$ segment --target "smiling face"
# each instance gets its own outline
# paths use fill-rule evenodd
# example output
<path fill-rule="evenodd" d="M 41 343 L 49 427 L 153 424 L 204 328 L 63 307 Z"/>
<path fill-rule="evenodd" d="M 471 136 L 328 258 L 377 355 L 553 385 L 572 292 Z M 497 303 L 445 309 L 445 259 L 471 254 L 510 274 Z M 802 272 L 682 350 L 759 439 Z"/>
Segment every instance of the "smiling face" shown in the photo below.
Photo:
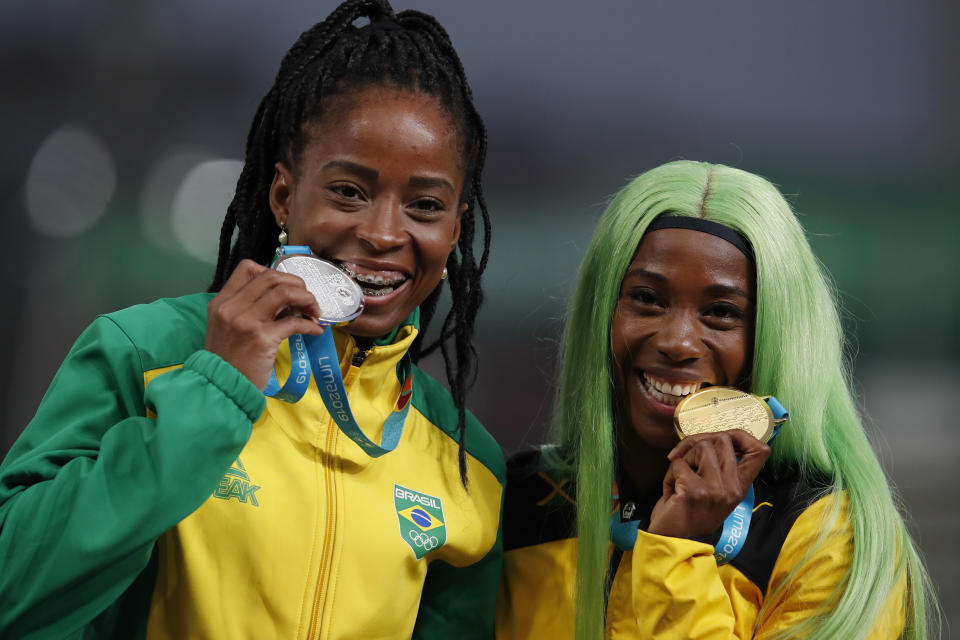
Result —
<path fill-rule="evenodd" d="M 706 385 L 742 386 L 749 367 L 755 319 L 755 290 L 752 266 L 741 252 L 727 241 L 704 232 L 685 229 L 659 229 L 644 236 L 623 280 L 611 330 L 612 353 L 619 397 L 619 414 L 626 423 L 621 430 L 621 437 L 628 448 L 634 443 L 668 451 L 678 440 L 673 427 L 673 412 L 682 397 Z"/>
<path fill-rule="evenodd" d="M 361 285 L 365 294 L 365 312 L 346 329 L 355 336 L 383 336 L 399 325 L 437 286 L 448 257 L 459 239 L 460 216 L 467 206 L 461 203 L 464 175 L 461 139 L 441 104 L 431 97 L 406 91 L 376 87 L 334 98 L 321 119 L 308 127 L 309 137 L 293 169 L 279 162 L 270 193 L 270 204 L 278 223 L 286 223 L 290 245 L 309 245 L 316 255 L 336 263 Z"/>

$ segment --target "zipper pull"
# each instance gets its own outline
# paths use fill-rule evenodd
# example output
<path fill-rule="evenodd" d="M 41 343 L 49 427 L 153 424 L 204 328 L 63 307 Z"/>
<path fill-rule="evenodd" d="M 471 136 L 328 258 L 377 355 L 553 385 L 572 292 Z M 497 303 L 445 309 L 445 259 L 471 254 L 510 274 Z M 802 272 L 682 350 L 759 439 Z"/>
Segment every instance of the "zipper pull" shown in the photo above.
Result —
<path fill-rule="evenodd" d="M 357 352 L 353 354 L 351 361 L 351 366 L 358 367 L 362 365 L 373 346 L 373 340 L 369 338 L 356 337 Z"/>

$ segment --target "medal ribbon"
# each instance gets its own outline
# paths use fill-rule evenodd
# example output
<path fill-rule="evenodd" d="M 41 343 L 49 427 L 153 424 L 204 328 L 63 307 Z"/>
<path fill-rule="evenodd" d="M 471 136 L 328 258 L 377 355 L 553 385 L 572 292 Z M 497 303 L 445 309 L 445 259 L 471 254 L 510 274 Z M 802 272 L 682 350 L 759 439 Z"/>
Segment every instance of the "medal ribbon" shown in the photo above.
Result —
<path fill-rule="evenodd" d="M 372 457 L 376 458 L 395 449 L 400 439 L 409 409 L 412 392 L 412 367 L 409 355 L 405 355 L 400 363 L 399 372 L 403 381 L 396 408 L 385 421 L 380 445 L 367 437 L 357 423 L 350 408 L 341 373 L 331 327 L 328 326 L 320 336 L 291 335 L 289 339 L 291 358 L 291 372 L 282 388 L 273 370 L 263 394 L 292 404 L 298 402 L 307 390 L 312 373 L 323 403 L 340 430 Z M 294 246 L 283 246 L 278 252 L 285 254 L 310 252 L 308 247 Z"/>
<path fill-rule="evenodd" d="M 754 487 L 752 483 L 744 498 L 724 521 L 720 537 L 715 547 L 714 555 L 718 565 L 727 563 L 737 556 L 742 549 L 748 534 L 754 508 L 755 498 Z M 771 396 L 766 401 L 772 412 L 775 420 L 785 420 L 789 415 L 781 403 L 775 398 Z M 776 424 L 770 438 L 767 443 L 771 443 L 778 433 L 783 423 Z"/>
<path fill-rule="evenodd" d="M 724 521 L 721 534 L 714 553 L 717 563 L 722 564 L 728 562 L 738 555 L 742 549 L 749 529 L 755 502 L 755 493 L 752 483 L 744 498 Z M 635 521 L 622 522 L 619 509 L 612 514 L 610 524 L 610 539 L 618 548 L 625 551 L 633 549 L 637 537 L 638 525 Z M 772 412 L 775 420 L 782 421 L 790 416 L 779 400 L 771 396 L 765 399 Z M 783 423 L 776 424 L 768 443 L 772 443 Z"/>

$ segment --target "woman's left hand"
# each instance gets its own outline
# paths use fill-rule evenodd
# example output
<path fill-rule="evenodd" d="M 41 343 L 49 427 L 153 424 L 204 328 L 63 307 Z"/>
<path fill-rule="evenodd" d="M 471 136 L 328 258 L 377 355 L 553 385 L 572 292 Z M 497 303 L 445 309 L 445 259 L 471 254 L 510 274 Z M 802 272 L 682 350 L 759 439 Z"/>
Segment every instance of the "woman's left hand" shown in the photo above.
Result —
<path fill-rule="evenodd" d="M 716 530 L 744 497 L 769 455 L 770 448 L 742 429 L 722 432 L 699 434 L 684 438 L 667 456 L 671 462 L 663 482 L 663 494 L 651 513 L 649 532 L 673 537 L 692 538 L 708 534 Z"/>

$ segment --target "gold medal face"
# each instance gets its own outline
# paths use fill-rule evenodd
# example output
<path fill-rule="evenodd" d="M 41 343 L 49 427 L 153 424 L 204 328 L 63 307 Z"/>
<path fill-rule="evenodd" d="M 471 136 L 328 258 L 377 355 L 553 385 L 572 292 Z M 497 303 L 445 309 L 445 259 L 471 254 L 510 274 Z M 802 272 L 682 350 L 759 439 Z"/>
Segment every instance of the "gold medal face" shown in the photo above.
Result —
<path fill-rule="evenodd" d="M 745 430 L 762 442 L 766 443 L 772 435 L 774 426 L 774 416 L 766 402 L 755 395 L 730 387 L 714 386 L 692 393 L 679 403 L 674 414 L 674 422 L 679 438 L 701 433 L 710 433 L 738 429 Z"/>

